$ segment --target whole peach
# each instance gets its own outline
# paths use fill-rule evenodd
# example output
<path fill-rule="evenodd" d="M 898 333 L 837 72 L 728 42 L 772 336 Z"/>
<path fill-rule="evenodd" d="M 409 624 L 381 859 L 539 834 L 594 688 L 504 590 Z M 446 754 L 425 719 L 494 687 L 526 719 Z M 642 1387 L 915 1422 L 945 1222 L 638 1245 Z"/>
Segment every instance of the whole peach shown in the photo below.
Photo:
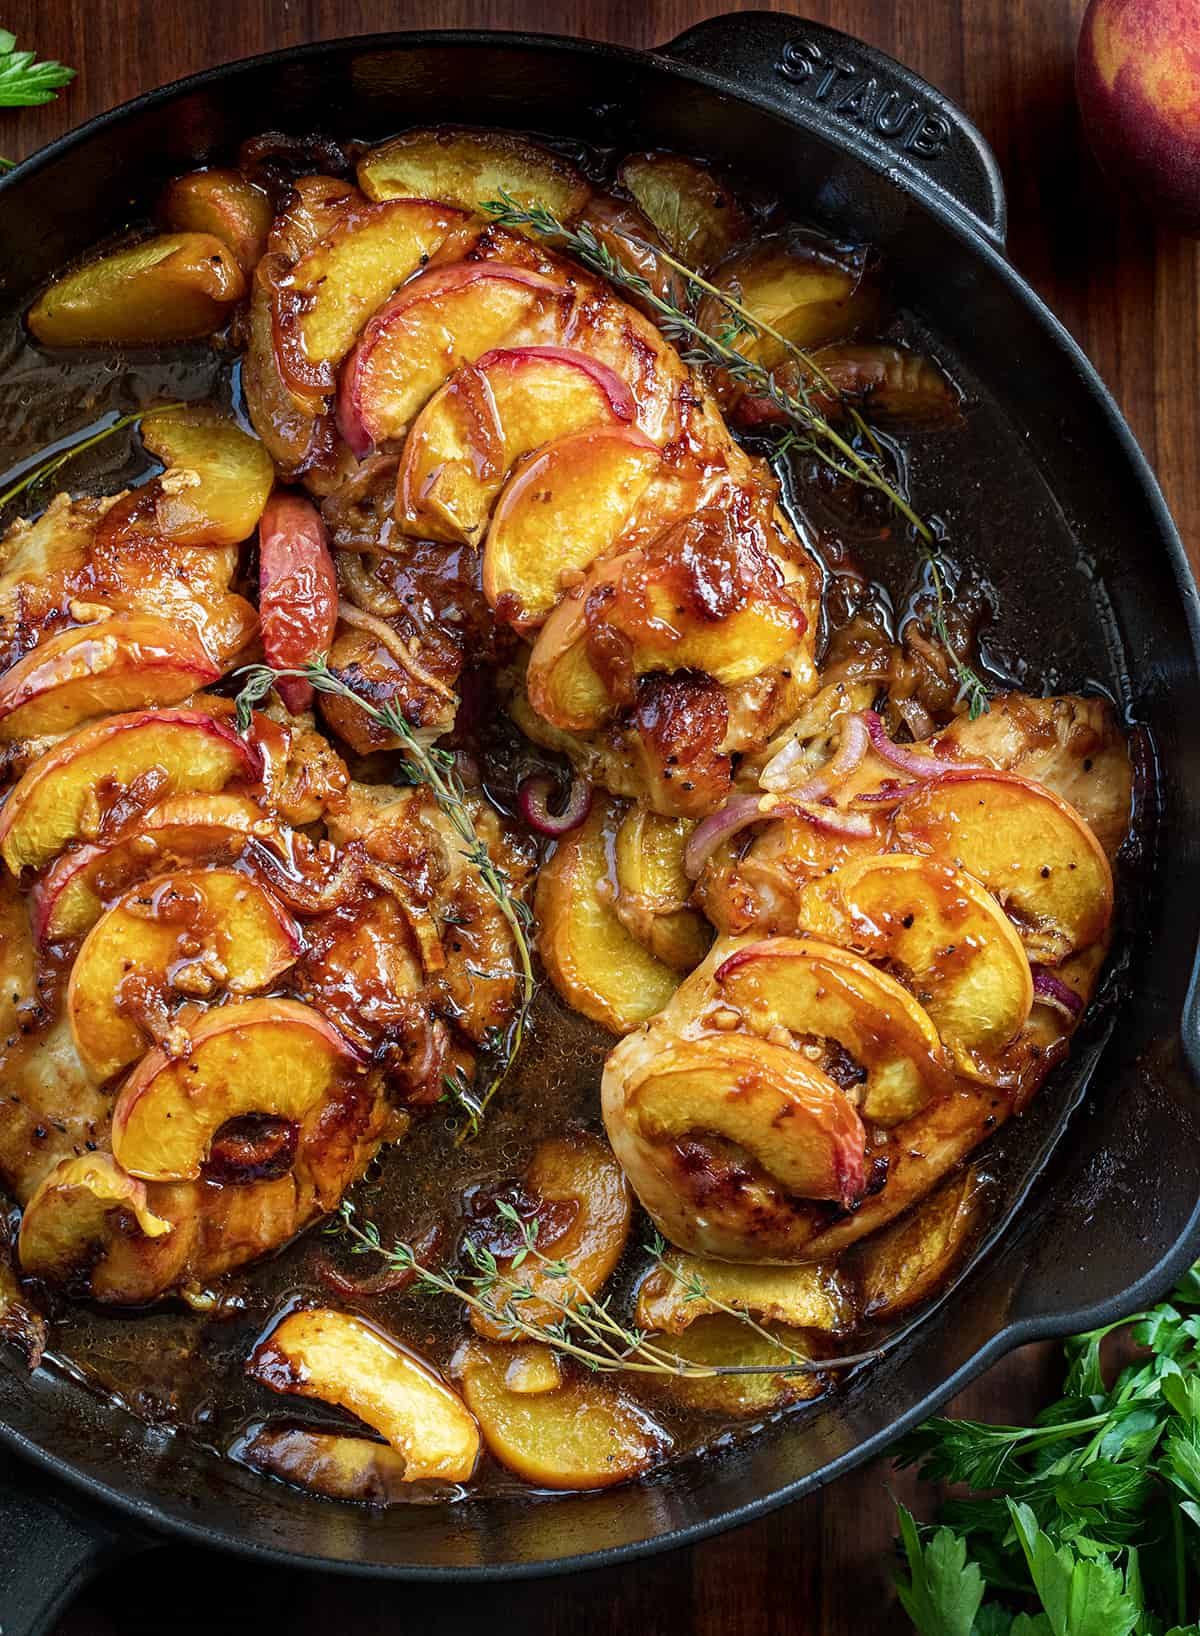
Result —
<path fill-rule="evenodd" d="M 1200 0 L 1091 0 L 1082 25 L 1076 60 L 1077 92 L 1085 129 L 1100 164 L 1111 177 L 1127 185 L 1149 209 L 1188 232 L 1200 235 Z"/>

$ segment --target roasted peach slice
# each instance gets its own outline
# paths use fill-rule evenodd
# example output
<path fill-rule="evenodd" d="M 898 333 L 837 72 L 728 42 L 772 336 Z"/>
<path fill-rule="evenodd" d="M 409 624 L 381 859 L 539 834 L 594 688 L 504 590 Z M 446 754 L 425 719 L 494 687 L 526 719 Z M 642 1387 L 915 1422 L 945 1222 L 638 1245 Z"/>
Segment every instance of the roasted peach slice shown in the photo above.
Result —
<path fill-rule="evenodd" d="M 610 425 L 633 422 L 635 407 L 631 391 L 616 373 L 579 352 L 557 347 L 522 347 L 494 350 L 458 371 L 422 410 L 407 437 L 397 486 L 397 510 L 409 530 L 434 538 L 479 543 L 493 504 L 516 460 L 554 439 L 598 423 Z"/>
<path fill-rule="evenodd" d="M 214 546 L 239 544 L 253 532 L 265 507 L 275 475 L 271 459 L 265 447 L 227 417 L 203 407 L 191 407 L 157 413 L 142 422 L 141 433 L 144 446 L 170 469 L 157 485 L 155 512 L 157 531 L 177 544 Z"/>
<path fill-rule="evenodd" d="M 259 601 L 264 655 L 269 665 L 281 669 L 297 668 L 327 657 L 338 623 L 338 593 L 336 573 L 321 515 L 307 497 L 278 491 L 267 503 L 259 528 Z M 304 677 L 283 677 L 276 682 L 276 691 L 288 710 L 295 714 L 311 708 L 314 690 Z"/>
<path fill-rule="evenodd" d="M 412 197 L 371 204 L 351 204 L 342 209 L 332 230 L 296 262 L 289 278 L 278 287 L 276 314 L 277 345 L 284 378 L 302 393 L 324 394 L 334 388 L 336 367 L 350 350 L 366 322 L 397 288 L 422 267 L 451 231 L 465 222 L 465 213 L 448 204 Z"/>
<path fill-rule="evenodd" d="M 734 196 L 707 167 L 685 156 L 660 151 L 630 155 L 622 162 L 617 176 L 676 257 L 695 269 L 703 269 L 723 260 L 750 229 L 750 221 Z"/>
<path fill-rule="evenodd" d="M 150 345 L 204 337 L 224 326 L 232 306 L 246 294 L 246 279 L 229 247 L 210 233 L 184 232 L 155 237 L 105 255 L 60 278 L 45 291 L 29 311 L 27 323 L 35 338 L 45 346 Z"/>
<path fill-rule="evenodd" d="M 278 254 L 269 254 L 259 263 L 252 282 L 245 349 L 242 364 L 242 382 L 248 417 L 284 479 L 298 475 L 314 463 L 332 440 L 332 419 L 313 404 L 299 404 L 283 377 L 275 347 L 272 305 L 276 280 L 286 275 L 286 260 Z"/>
<path fill-rule="evenodd" d="M 461 1347 L 451 1366 L 467 1404 L 477 1420 L 489 1452 L 506 1467 L 537 1487 L 558 1490 L 593 1490 L 628 1480 L 654 1464 L 670 1448 L 670 1435 L 628 1397 L 596 1378 L 570 1376 L 555 1391 L 515 1391 L 507 1379 L 512 1359 L 511 1347 L 473 1338 Z"/>
<path fill-rule="evenodd" d="M 561 282 L 523 267 L 497 262 L 460 263 L 430 269 L 399 290 L 374 314 L 342 371 L 338 395 L 338 424 L 356 454 L 364 454 L 371 444 L 403 436 L 417 413 L 457 367 L 470 363 L 505 341 L 521 322 L 564 289 Z"/>
<path fill-rule="evenodd" d="M 766 240 L 725 264 L 714 282 L 758 319 L 769 325 L 794 346 L 808 350 L 843 339 L 874 322 L 880 305 L 878 282 L 863 256 L 843 257 L 831 253 L 823 244 L 799 236 L 792 242 Z M 787 349 L 768 334 L 742 338 L 736 344 L 738 352 L 769 369 L 788 360 Z M 715 297 L 707 297 L 699 309 L 699 321 L 715 333 L 728 324 L 728 312 Z"/>
<path fill-rule="evenodd" d="M 319 1432 L 300 1427 L 269 1424 L 252 1430 L 231 1452 L 254 1469 L 327 1498 L 385 1507 L 408 1499 L 406 1458 L 388 1445 L 364 1438 Z"/>
<path fill-rule="evenodd" d="M 276 1392 L 316 1398 L 347 1410 L 378 1432 L 405 1462 L 404 1481 L 466 1482 L 474 1472 L 480 1446 L 479 1428 L 463 1403 L 432 1368 L 364 1318 L 328 1309 L 306 1309 L 289 1312 L 257 1347 L 247 1367 L 249 1375 Z"/>
<path fill-rule="evenodd" d="M 1031 960 L 1052 965 L 1101 938 L 1110 922 L 1113 902 L 1112 872 L 1102 846 L 1075 810 L 1045 788 L 1015 774 L 966 772 L 936 779 L 902 801 L 893 815 L 894 842 L 908 851 L 933 854 L 971 874 L 996 895 L 1015 924 Z"/>
<path fill-rule="evenodd" d="M 639 1284 L 636 1321 L 640 1328 L 679 1335 L 702 1316 L 729 1308 L 753 1314 L 756 1318 L 797 1328 L 839 1333 L 852 1329 L 857 1315 L 852 1285 L 835 1263 L 806 1263 L 795 1266 L 738 1264 L 692 1256 L 670 1249 L 661 1263 L 651 1268 Z"/>
<path fill-rule="evenodd" d="M 868 1239 L 862 1249 L 860 1261 L 863 1316 L 876 1320 L 893 1317 L 926 1299 L 943 1284 L 978 1227 L 985 1194 L 974 1166 L 966 1166 L 950 1177 L 938 1189 L 890 1227 Z"/>
<path fill-rule="evenodd" d="M 690 905 L 693 884 L 684 870 L 683 860 L 687 839 L 694 826 L 686 819 L 664 817 L 639 805 L 630 810 L 618 828 L 615 850 L 617 893 L 613 907 L 622 924 L 659 959 L 677 971 L 691 971 L 701 962 L 712 940 L 712 929 L 702 914 Z"/>
<path fill-rule="evenodd" d="M 812 1357 L 813 1332 L 771 1322 L 764 1336 L 729 1314 L 704 1315 L 678 1335 L 654 1335 L 652 1344 L 683 1362 L 716 1368 L 783 1366 Z M 774 1374 L 689 1376 L 667 1375 L 642 1377 L 654 1393 L 682 1407 L 732 1418 L 759 1417 L 779 1408 L 821 1395 L 828 1378 L 810 1370 Z"/>
<path fill-rule="evenodd" d="M 151 1027 L 165 1039 L 172 1026 L 172 1002 L 211 997 L 222 990 L 241 995 L 264 988 L 297 959 L 301 945 L 298 926 L 268 890 L 235 870 L 212 869 L 169 874 L 132 888 L 102 915 L 83 942 L 73 966 L 67 992 L 67 1011 L 81 1059 L 97 1078 L 104 1081 L 145 1052 L 152 1042 Z"/>
<path fill-rule="evenodd" d="M 937 1031 L 927 1013 L 899 982 L 850 951 L 813 940 L 779 937 L 741 947 L 723 960 L 714 973 L 714 991 L 720 1002 L 740 1013 L 747 1027 L 764 1036 L 781 1027 L 801 1040 L 836 1042 L 865 1075 L 861 1105 L 864 1116 L 875 1124 L 892 1125 L 918 1111 L 929 1099 L 950 1089 L 952 1083 Z"/>
<path fill-rule="evenodd" d="M 799 895 L 796 914 L 799 929 L 876 959 L 898 965 L 947 1046 L 970 1053 L 993 1054 L 1013 1039 L 1029 1014 L 1033 993 L 1029 963 L 1018 936 L 990 893 L 972 877 L 928 857 L 892 854 L 855 860 L 809 883 Z"/>
<path fill-rule="evenodd" d="M 151 784 L 157 795 L 215 792 L 237 777 L 253 782 L 260 772 L 259 755 L 224 721 L 196 710 L 134 711 L 111 716 L 71 734 L 30 766 L 0 808 L 0 854 L 14 874 L 46 864 L 71 841 L 93 834 L 106 804 L 139 779 Z"/>
<path fill-rule="evenodd" d="M 624 928 L 613 907 L 614 888 L 612 854 L 621 813 L 616 803 L 596 801 L 584 824 L 560 840 L 538 877 L 535 912 L 539 927 L 539 948 L 548 973 L 566 1004 L 615 1033 L 627 1033 L 662 1008 L 678 986 L 678 975 L 649 952 Z"/>
<path fill-rule="evenodd" d="M 445 199 L 474 212 L 504 192 L 525 207 L 543 206 L 564 222 L 572 218 L 585 203 L 591 190 L 584 176 L 565 158 L 512 133 L 447 127 L 411 130 L 366 153 L 358 165 L 357 180 L 364 193 L 376 200 L 406 197 Z"/>
<path fill-rule="evenodd" d="M 201 232 L 215 236 L 230 248 L 246 276 L 250 276 L 265 249 L 273 214 L 269 194 L 235 170 L 211 168 L 185 174 L 170 180 L 160 201 L 159 214 L 167 227 L 176 232 Z"/>
<path fill-rule="evenodd" d="M 99 917 L 105 905 L 132 884 L 179 864 L 231 862 L 241 856 L 255 838 L 276 835 L 276 828 L 254 801 L 239 794 L 171 796 L 139 816 L 135 832 L 104 846 L 83 845 L 63 853 L 34 887 L 30 899 L 34 935 L 41 944 L 56 942 L 85 933 Z"/>
<path fill-rule="evenodd" d="M 147 614 L 119 614 L 111 618 L 63 631 L 41 642 L 0 677 L 0 739 L 9 741 L 64 734 L 95 715 L 134 707 L 175 704 L 220 678 L 220 673 L 191 627 Z"/>
<path fill-rule="evenodd" d="M 578 1133 L 544 1140 L 536 1150 L 523 1178 L 521 1190 L 533 1213 L 529 1219 L 537 1224 L 536 1248 L 540 1254 L 569 1268 L 569 1279 L 549 1274 L 534 1254 L 523 1257 L 518 1278 L 534 1292 L 531 1298 L 513 1302 L 512 1311 L 527 1321 L 553 1325 L 561 1318 L 561 1303 L 574 1303 L 583 1287 L 591 1295 L 599 1291 L 614 1270 L 626 1245 L 633 1201 L 625 1177 L 607 1144 L 592 1135 Z M 514 1332 L 509 1325 L 499 1324 L 473 1309 L 469 1319 L 477 1332 L 491 1339 L 509 1338 Z M 498 1264 L 507 1274 L 521 1245 L 517 1242 L 511 1252 L 492 1246 Z"/>
<path fill-rule="evenodd" d="M 109 1154 L 99 1152 L 62 1160 L 45 1178 L 24 1207 L 18 1244 L 22 1267 L 28 1274 L 58 1281 L 86 1271 L 88 1258 L 104 1244 L 112 1229 L 110 1218 L 119 1212 L 129 1216 L 144 1237 L 157 1239 L 171 1232 L 171 1224 L 151 1210 L 145 1185 L 126 1173 Z"/>
<path fill-rule="evenodd" d="M 556 439 L 522 465 L 503 489 L 493 514 L 484 552 L 483 589 L 493 608 L 510 622 L 526 630 L 542 623 L 566 588 L 612 548 L 620 538 L 662 459 L 657 446 L 635 427 L 608 426 L 589 429 Z"/>
<path fill-rule="evenodd" d="M 200 1174 L 217 1131 L 229 1121 L 255 1113 L 300 1122 L 324 1104 L 339 1081 L 360 1067 L 358 1055 L 340 1033 L 318 1012 L 293 1000 L 256 998 L 228 1003 L 208 1011 L 187 1029 L 184 1040 L 173 1042 L 174 1055 L 159 1047 L 149 1052 L 125 1081 L 113 1113 L 112 1141 L 115 1157 L 133 1176 L 156 1181 L 191 1180 Z"/>

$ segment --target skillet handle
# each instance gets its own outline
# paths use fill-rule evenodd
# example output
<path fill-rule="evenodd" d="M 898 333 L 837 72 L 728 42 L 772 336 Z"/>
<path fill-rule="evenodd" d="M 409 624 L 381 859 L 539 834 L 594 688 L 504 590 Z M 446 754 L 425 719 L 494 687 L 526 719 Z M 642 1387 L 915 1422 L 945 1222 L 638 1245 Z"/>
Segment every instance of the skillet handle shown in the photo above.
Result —
<path fill-rule="evenodd" d="M 89 1580 L 105 1566 L 156 1543 L 150 1536 L 110 1522 L 87 1501 L 80 1501 L 32 1467 L 0 1452 L 0 1636 L 50 1636 L 59 1617 Z"/>
<path fill-rule="evenodd" d="M 948 204 L 1003 250 L 1006 226 L 1006 200 L 997 162 L 984 137 L 961 109 L 936 89 L 880 50 L 828 26 L 775 12 L 751 11 L 719 16 L 692 27 L 658 50 L 660 55 L 711 74 L 815 132 L 829 134 L 879 172 L 898 176 L 919 192 Z"/>

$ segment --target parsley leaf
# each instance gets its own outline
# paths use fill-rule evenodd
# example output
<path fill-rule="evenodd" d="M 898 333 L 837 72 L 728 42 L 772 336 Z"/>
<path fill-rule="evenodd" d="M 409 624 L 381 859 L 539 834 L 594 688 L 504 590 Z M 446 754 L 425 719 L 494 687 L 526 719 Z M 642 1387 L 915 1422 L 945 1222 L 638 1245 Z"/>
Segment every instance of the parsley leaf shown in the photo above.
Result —
<path fill-rule="evenodd" d="M 971 1636 L 984 1592 L 983 1579 L 977 1564 L 968 1561 L 965 1542 L 944 1527 L 936 1530 L 928 1545 L 923 1545 L 914 1519 L 903 1506 L 899 1506 L 899 1523 L 910 1576 L 909 1581 L 897 1581 L 897 1591 L 902 1604 L 921 1636 Z"/>
<path fill-rule="evenodd" d="M 38 61 L 33 51 L 17 51 L 15 36 L 8 30 L 0 29 L 0 106 L 12 107 L 41 105 L 53 100 L 58 91 L 74 77 L 76 71 L 56 61 Z"/>

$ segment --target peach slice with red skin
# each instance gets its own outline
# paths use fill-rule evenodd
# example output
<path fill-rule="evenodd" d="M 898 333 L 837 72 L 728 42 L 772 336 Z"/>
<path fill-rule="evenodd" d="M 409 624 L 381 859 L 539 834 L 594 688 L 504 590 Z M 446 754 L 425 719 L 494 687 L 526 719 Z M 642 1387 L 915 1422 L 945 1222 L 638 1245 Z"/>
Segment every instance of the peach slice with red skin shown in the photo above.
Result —
<path fill-rule="evenodd" d="M 498 262 L 461 262 L 429 269 L 396 292 L 372 317 L 343 367 L 338 392 L 338 427 L 356 454 L 365 454 L 372 444 L 401 437 L 420 410 L 456 367 L 472 362 L 504 342 L 530 314 L 564 293 L 564 282 L 520 266 Z"/>
<path fill-rule="evenodd" d="M 269 665 L 279 669 L 296 668 L 327 656 L 336 630 L 338 614 L 337 578 L 322 517 L 310 500 L 297 494 L 276 493 L 268 502 L 259 525 L 260 615 L 264 654 Z M 287 709 L 295 715 L 311 707 L 314 691 L 310 682 L 296 676 L 279 679 L 275 688 Z"/>
<path fill-rule="evenodd" d="M 228 1003 L 210 1010 L 188 1028 L 182 1052 L 171 1056 L 161 1047 L 148 1052 L 124 1083 L 113 1113 L 112 1141 L 115 1157 L 134 1176 L 153 1181 L 189 1181 L 200 1174 L 216 1134 L 227 1122 L 254 1113 L 300 1122 L 326 1103 L 346 1075 L 362 1070 L 359 1055 L 339 1031 L 318 1012 L 293 1000 L 257 998 Z"/>
<path fill-rule="evenodd" d="M 297 260 L 289 277 L 277 284 L 275 304 L 275 341 L 282 373 L 290 389 L 316 402 L 335 387 L 337 366 L 350 350 L 366 322 L 397 288 L 421 268 L 452 231 L 466 223 L 467 213 L 453 206 L 426 199 L 404 198 L 378 203 L 348 203 L 339 210 L 333 229 Z"/>
<path fill-rule="evenodd" d="M 137 780 L 155 777 L 157 795 L 216 792 L 237 777 L 253 784 L 261 774 L 260 756 L 228 723 L 203 712 L 178 709 L 129 712 L 108 717 L 67 737 L 29 767 L 0 808 L 0 854 L 13 873 L 45 865 L 71 841 L 85 837 L 98 811 L 103 811 L 105 790 L 114 798 Z"/>
<path fill-rule="evenodd" d="M 142 1054 L 152 1042 L 137 1017 L 143 1008 L 159 1011 L 165 1028 L 172 999 L 207 998 L 220 989 L 239 995 L 265 988 L 297 959 L 302 944 L 298 927 L 272 894 L 247 876 L 230 869 L 175 872 L 133 887 L 102 915 L 83 942 L 73 965 L 67 991 L 67 1012 L 81 1060 L 97 1078 L 104 1081 Z"/>
<path fill-rule="evenodd" d="M 479 543 L 492 506 L 516 460 L 550 441 L 595 424 L 628 424 L 634 420 L 635 402 L 627 385 L 613 370 L 568 347 L 529 347 L 492 350 L 456 372 L 425 406 L 408 433 L 397 483 L 397 509 L 410 531 L 453 542 Z"/>
<path fill-rule="evenodd" d="M 715 1001 L 740 1013 L 745 1026 L 763 1036 L 780 1027 L 796 1036 L 836 1042 L 865 1073 L 862 1106 L 864 1117 L 876 1124 L 889 1126 L 916 1113 L 926 1102 L 952 1088 L 952 1077 L 944 1061 L 940 1038 L 928 1014 L 898 981 L 854 953 L 819 941 L 778 936 L 737 949 L 716 967 L 713 981 Z"/>
<path fill-rule="evenodd" d="M 232 794 L 171 796 L 139 816 L 136 834 L 126 835 L 104 846 L 83 845 L 63 853 L 29 894 L 34 935 L 40 944 L 56 942 L 88 932 L 109 902 L 129 886 L 178 864 L 220 863 L 237 860 L 255 838 L 279 834 L 275 825 L 250 797 Z"/>
<path fill-rule="evenodd" d="M 558 438 L 523 464 L 511 477 L 496 503 L 484 551 L 483 590 L 497 613 L 522 630 L 534 629 L 546 619 L 564 592 L 564 576 L 577 576 L 610 551 L 622 535 L 663 457 L 654 442 L 633 426 L 601 426 Z"/>
<path fill-rule="evenodd" d="M 966 772 L 949 774 L 930 782 L 901 802 L 892 817 L 894 843 L 910 851 L 927 852 L 955 863 L 994 893 L 1016 925 L 1030 960 L 1052 965 L 1103 937 L 1112 916 L 1113 884 L 1109 861 L 1094 834 L 1075 810 L 1044 787 L 1011 772 Z"/>
<path fill-rule="evenodd" d="M 890 854 L 854 860 L 808 884 L 800 894 L 795 915 L 802 931 L 855 950 L 871 960 L 889 960 L 898 964 L 948 1047 L 966 1052 L 995 1053 L 1014 1037 L 1028 1016 L 1034 996 L 1029 963 L 1015 930 L 990 893 L 973 878 L 930 857 Z"/>
<path fill-rule="evenodd" d="M 0 739 L 8 741 L 67 733 L 84 721 L 101 713 L 176 704 L 219 678 L 220 673 L 192 628 L 148 614 L 119 614 L 92 624 L 70 628 L 41 642 L 0 677 Z"/>
<path fill-rule="evenodd" d="M 256 1348 L 246 1372 L 275 1392 L 316 1398 L 345 1409 L 378 1432 L 405 1462 L 404 1480 L 466 1482 L 473 1473 L 481 1446 L 478 1424 L 456 1393 L 423 1361 L 365 1318 L 328 1309 L 304 1309 L 289 1312 Z"/>
<path fill-rule="evenodd" d="M 153 1240 L 171 1232 L 171 1224 L 151 1209 L 145 1184 L 127 1174 L 109 1154 L 98 1152 L 60 1161 L 43 1180 L 25 1206 L 17 1245 L 22 1266 L 28 1274 L 60 1281 L 85 1270 L 89 1254 L 102 1246 L 111 1231 L 110 1217 L 121 1211 L 134 1220 L 140 1233 Z"/>

